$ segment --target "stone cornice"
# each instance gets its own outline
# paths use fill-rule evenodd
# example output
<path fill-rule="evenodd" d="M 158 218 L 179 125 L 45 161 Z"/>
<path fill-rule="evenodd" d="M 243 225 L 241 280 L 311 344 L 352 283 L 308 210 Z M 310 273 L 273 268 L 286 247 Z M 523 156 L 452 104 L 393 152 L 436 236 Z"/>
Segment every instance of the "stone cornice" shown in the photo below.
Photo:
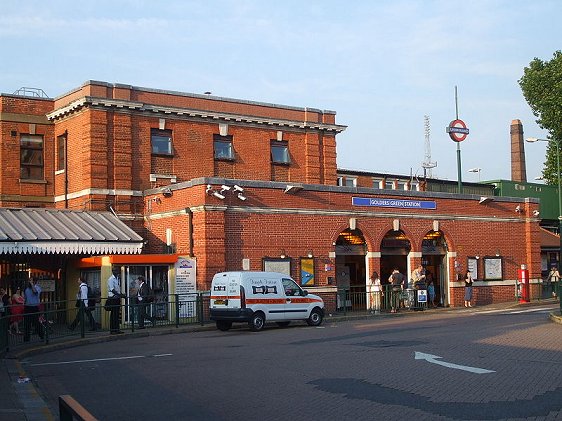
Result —
<path fill-rule="evenodd" d="M 229 124 L 234 124 L 238 123 L 264 125 L 290 129 L 303 129 L 316 130 L 337 133 L 343 132 L 346 128 L 346 126 L 334 124 L 329 124 L 306 121 L 302 121 L 275 119 L 264 117 L 234 114 L 175 107 L 171 107 L 138 102 L 105 98 L 99 98 L 87 96 L 74 101 L 67 105 L 47 114 L 47 118 L 52 121 L 63 118 L 86 107 L 101 107 L 99 108 L 127 111 L 133 111 L 151 113 L 165 117 L 172 115 L 179 118 L 191 118 L 207 120 Z"/>

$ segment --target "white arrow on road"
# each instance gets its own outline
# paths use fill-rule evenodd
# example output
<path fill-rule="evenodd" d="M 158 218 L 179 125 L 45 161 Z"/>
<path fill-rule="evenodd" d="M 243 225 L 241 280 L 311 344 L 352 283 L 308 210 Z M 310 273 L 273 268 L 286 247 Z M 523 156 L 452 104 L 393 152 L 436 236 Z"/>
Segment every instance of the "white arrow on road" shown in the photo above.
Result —
<path fill-rule="evenodd" d="M 415 352 L 415 360 L 425 360 L 429 362 L 450 368 L 462 370 L 470 372 L 477 374 L 483 374 L 492 373 L 496 371 L 474 367 L 460 365 L 446 362 L 442 361 L 439 361 L 442 357 L 430 354 L 423 353 L 419 352 Z"/>

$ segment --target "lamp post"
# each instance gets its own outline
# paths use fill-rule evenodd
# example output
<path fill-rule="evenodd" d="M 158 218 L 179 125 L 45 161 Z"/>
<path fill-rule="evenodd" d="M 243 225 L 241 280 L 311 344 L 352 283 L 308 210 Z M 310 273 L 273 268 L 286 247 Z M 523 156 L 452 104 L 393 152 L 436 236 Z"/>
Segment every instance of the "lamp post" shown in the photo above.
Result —
<path fill-rule="evenodd" d="M 559 247 L 558 266 L 558 274 L 562 273 L 562 266 L 561 262 L 562 258 L 562 198 L 561 185 L 560 162 L 560 145 L 558 140 L 550 139 L 542 139 L 530 137 L 525 139 L 528 142 L 532 143 L 540 141 L 547 142 L 554 142 L 556 149 L 557 170 L 558 192 L 558 210 L 559 232 L 560 243 Z M 560 310 L 562 315 L 562 300 L 559 296 L 560 304 Z M 559 286 L 561 282 L 559 278 Z"/>
<path fill-rule="evenodd" d="M 472 168 L 467 171 L 473 173 L 478 173 L 478 182 L 482 181 L 481 180 L 480 178 L 480 174 L 482 169 L 477 167 L 476 168 Z"/>

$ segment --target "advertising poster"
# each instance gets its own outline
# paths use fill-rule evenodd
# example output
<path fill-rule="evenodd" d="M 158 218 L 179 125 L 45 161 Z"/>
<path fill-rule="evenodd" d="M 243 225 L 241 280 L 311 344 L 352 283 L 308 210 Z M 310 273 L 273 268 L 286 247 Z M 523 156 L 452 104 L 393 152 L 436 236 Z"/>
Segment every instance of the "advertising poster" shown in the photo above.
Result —
<path fill-rule="evenodd" d="M 301 286 L 313 286 L 315 282 L 314 277 L 314 260 L 311 258 L 301 258 Z"/>
<path fill-rule="evenodd" d="M 175 265 L 176 278 L 175 287 L 175 292 L 178 296 L 180 302 L 179 317 L 196 317 L 196 300 L 197 296 L 196 277 L 196 259 L 179 258 Z"/>

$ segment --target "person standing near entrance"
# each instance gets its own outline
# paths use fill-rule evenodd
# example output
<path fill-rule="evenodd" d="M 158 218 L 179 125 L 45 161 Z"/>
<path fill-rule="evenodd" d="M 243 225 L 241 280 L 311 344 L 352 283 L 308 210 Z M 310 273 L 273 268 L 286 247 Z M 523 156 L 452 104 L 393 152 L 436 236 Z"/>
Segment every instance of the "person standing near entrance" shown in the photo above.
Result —
<path fill-rule="evenodd" d="M 108 296 L 107 301 L 110 301 L 106 305 L 110 312 L 110 334 L 120 334 L 125 333 L 119 329 L 119 324 L 121 305 L 121 288 L 119 279 L 120 275 L 120 269 L 117 267 L 112 267 L 112 275 L 108 279 L 107 283 L 108 287 Z"/>
<path fill-rule="evenodd" d="M 392 294 L 391 313 L 396 313 L 400 305 L 400 296 L 403 289 L 404 276 L 401 274 L 397 268 L 395 268 L 392 273 L 389 279 L 392 285 Z"/>
<path fill-rule="evenodd" d="M 432 280 L 429 280 L 428 282 L 427 288 L 429 299 L 429 303 L 430 303 L 432 307 L 436 307 L 435 302 L 435 288 Z"/>
<path fill-rule="evenodd" d="M 145 319 L 151 321 L 152 325 L 155 326 L 155 318 L 149 315 L 147 311 L 149 306 L 150 306 L 151 294 L 150 288 L 146 282 L 144 276 L 139 276 L 138 278 L 139 286 L 137 296 L 137 300 L 139 307 L 139 312 L 138 319 L 139 329 L 145 329 L 144 323 Z"/>
<path fill-rule="evenodd" d="M 425 278 L 426 278 L 424 269 L 422 265 L 419 265 L 412 273 L 412 277 L 411 277 L 414 290 L 415 289 L 421 289 L 422 284 L 425 284 Z"/>
<path fill-rule="evenodd" d="M 467 307 L 472 307 L 471 303 L 473 294 L 473 280 L 470 269 L 469 271 L 468 269 L 465 276 L 465 287 L 464 306 Z"/>
<path fill-rule="evenodd" d="M 373 271 L 372 276 L 369 278 L 367 286 L 368 287 L 371 309 L 371 311 L 378 313 L 380 312 L 381 304 L 382 288 L 380 279 L 378 273 L 375 271 Z"/>
<path fill-rule="evenodd" d="M 42 327 L 39 321 L 41 287 L 37 283 L 37 279 L 33 279 L 29 280 L 28 285 L 24 291 L 24 342 L 29 342 L 30 338 L 32 325 L 39 336 L 42 340 L 44 335 Z"/>

